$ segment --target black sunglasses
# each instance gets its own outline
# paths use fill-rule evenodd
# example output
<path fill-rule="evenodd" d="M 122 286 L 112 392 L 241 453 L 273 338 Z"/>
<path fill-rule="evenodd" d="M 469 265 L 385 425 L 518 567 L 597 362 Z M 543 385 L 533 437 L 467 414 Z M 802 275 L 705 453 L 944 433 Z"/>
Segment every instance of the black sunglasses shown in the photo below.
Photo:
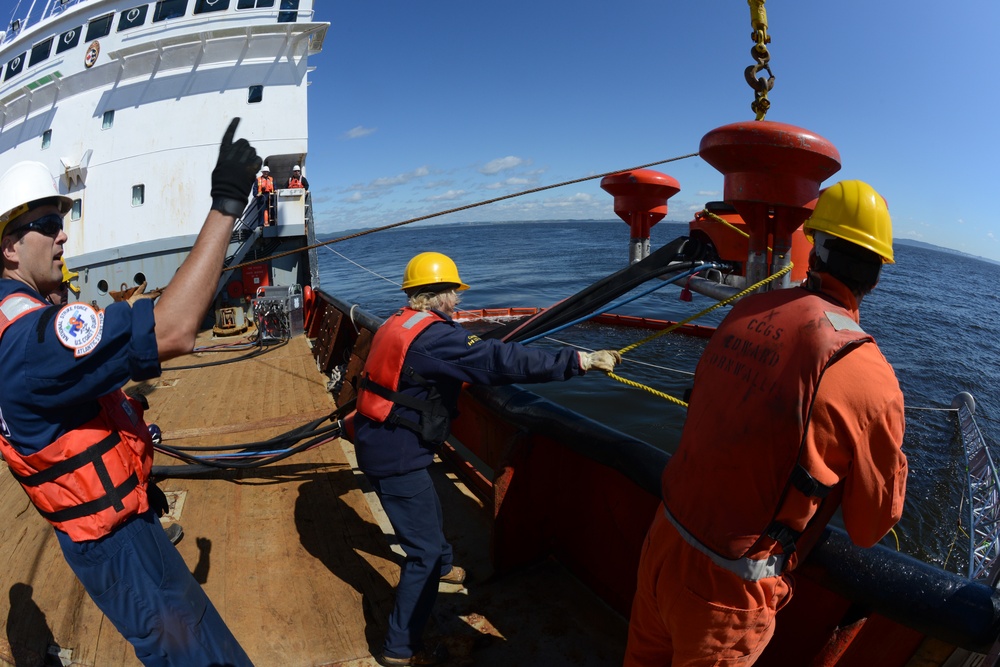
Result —
<path fill-rule="evenodd" d="M 63 216 L 55 213 L 44 216 L 19 227 L 9 232 L 11 234 L 19 234 L 22 236 L 30 231 L 36 231 L 46 236 L 54 238 L 63 230 Z"/>

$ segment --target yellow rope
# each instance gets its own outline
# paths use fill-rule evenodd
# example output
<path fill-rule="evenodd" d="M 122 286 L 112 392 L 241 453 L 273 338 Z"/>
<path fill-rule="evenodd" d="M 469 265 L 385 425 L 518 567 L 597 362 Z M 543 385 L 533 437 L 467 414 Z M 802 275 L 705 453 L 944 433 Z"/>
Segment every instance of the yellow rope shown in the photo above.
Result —
<path fill-rule="evenodd" d="M 707 217 L 726 226 L 746 238 L 749 238 L 749 234 L 707 209 L 703 209 L 702 213 Z M 772 250 L 769 246 L 767 250 Z"/>
<path fill-rule="evenodd" d="M 789 272 L 794 265 L 790 263 L 774 274 L 734 295 L 723 300 L 695 314 L 637 342 L 618 350 L 620 354 L 624 355 L 642 345 L 669 333 L 686 324 L 716 309 L 739 299 L 753 292 L 759 288 Z M 612 372 L 607 372 L 608 376 L 626 385 L 646 391 L 683 407 L 687 407 L 687 403 L 658 390 L 620 376 Z"/>

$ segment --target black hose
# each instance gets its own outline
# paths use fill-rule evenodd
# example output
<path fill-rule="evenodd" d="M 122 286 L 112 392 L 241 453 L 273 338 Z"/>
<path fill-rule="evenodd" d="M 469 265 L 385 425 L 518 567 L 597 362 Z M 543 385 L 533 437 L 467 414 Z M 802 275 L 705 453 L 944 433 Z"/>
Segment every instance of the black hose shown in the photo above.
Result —
<path fill-rule="evenodd" d="M 594 312 L 611 301 L 649 280 L 673 272 L 692 268 L 706 252 L 706 246 L 698 241 L 684 237 L 679 237 L 638 262 L 602 279 L 547 309 L 525 320 L 511 322 L 479 335 L 484 338 L 497 338 L 507 341 L 519 341 L 536 336 Z M 684 265 L 677 265 L 677 261 L 684 261 Z"/>

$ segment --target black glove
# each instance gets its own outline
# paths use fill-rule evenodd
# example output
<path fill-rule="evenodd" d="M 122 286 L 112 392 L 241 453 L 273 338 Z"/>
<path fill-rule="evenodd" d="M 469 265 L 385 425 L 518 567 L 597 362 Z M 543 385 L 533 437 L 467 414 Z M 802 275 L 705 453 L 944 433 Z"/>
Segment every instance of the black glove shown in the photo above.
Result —
<path fill-rule="evenodd" d="M 150 509 L 154 510 L 157 516 L 162 516 L 169 512 L 169 503 L 164 493 L 150 480 L 147 485 L 147 498 Z"/>
<path fill-rule="evenodd" d="M 257 173 L 262 163 L 255 150 L 245 138 L 233 141 L 240 118 L 233 118 L 223 137 L 216 166 L 212 173 L 211 184 L 212 208 L 235 217 L 241 215 L 245 207 Z"/>

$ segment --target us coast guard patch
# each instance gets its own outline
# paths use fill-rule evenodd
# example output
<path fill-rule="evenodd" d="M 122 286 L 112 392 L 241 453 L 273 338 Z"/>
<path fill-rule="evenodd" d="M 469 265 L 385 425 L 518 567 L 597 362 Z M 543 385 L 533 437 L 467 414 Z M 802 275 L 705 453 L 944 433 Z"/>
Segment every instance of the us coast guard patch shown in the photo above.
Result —
<path fill-rule="evenodd" d="M 55 321 L 55 329 L 58 339 L 62 345 L 74 351 L 74 356 L 78 358 L 92 352 L 100 341 L 102 336 L 104 313 L 97 311 L 89 305 L 80 302 L 76 302 L 65 306 L 57 314 Z"/>

